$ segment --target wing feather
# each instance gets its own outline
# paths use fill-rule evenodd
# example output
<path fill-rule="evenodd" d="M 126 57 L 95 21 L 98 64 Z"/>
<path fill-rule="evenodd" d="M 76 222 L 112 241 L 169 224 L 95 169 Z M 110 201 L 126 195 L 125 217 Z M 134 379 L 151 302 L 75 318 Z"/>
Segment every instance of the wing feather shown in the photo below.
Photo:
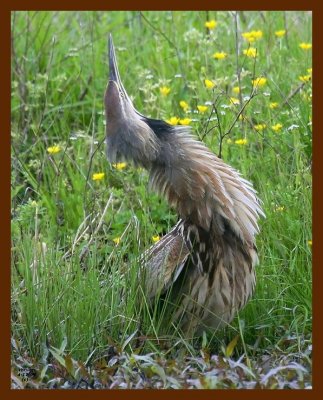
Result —
<path fill-rule="evenodd" d="M 179 221 L 171 231 L 161 238 L 161 240 L 147 250 L 143 255 L 143 269 L 145 273 L 145 280 L 146 292 L 150 299 L 165 292 L 177 279 L 181 272 L 189 256 L 190 252 L 184 240 L 182 232 L 182 221 Z"/>

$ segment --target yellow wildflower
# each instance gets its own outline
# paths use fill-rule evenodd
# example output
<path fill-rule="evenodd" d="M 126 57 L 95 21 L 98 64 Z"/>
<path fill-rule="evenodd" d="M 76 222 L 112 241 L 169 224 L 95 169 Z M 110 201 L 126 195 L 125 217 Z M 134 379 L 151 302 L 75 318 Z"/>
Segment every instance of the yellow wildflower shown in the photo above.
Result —
<path fill-rule="evenodd" d="M 119 244 L 121 240 L 121 238 L 119 237 L 117 237 L 113 239 L 113 241 L 116 245 L 120 245 Z"/>
<path fill-rule="evenodd" d="M 266 124 L 258 124 L 254 125 L 254 127 L 257 131 L 261 131 L 265 129 L 266 128 Z"/>
<path fill-rule="evenodd" d="M 261 87 L 265 85 L 267 81 L 267 79 L 263 77 L 259 77 L 254 80 L 252 80 L 253 86 L 256 87 Z"/>
<path fill-rule="evenodd" d="M 185 119 L 180 119 L 179 122 L 181 125 L 188 125 L 190 124 L 192 120 L 188 118 L 183 118 Z"/>
<path fill-rule="evenodd" d="M 247 143 L 247 139 L 243 138 L 245 139 L 239 139 L 235 140 L 235 144 L 242 145 L 246 145 Z"/>
<path fill-rule="evenodd" d="M 283 206 L 276 206 L 275 210 L 276 212 L 280 212 L 284 211 L 285 207 Z"/>
<path fill-rule="evenodd" d="M 155 243 L 159 241 L 160 240 L 160 236 L 158 235 L 154 235 L 156 236 L 152 236 L 152 241 Z"/>
<path fill-rule="evenodd" d="M 256 42 L 254 41 L 256 40 L 253 36 L 249 35 L 246 35 L 247 33 L 246 34 L 242 34 L 243 37 L 250 43 Z"/>
<path fill-rule="evenodd" d="M 53 146 L 47 148 L 47 152 L 50 154 L 55 154 L 61 151 L 61 147 L 57 145 Z"/>
<path fill-rule="evenodd" d="M 112 164 L 113 167 L 118 170 L 122 170 L 126 168 L 127 164 L 126 162 L 120 162 L 122 163 L 118 163 Z"/>
<path fill-rule="evenodd" d="M 101 180 L 105 177 L 105 173 L 101 172 L 103 173 L 94 173 L 92 176 L 92 180 L 97 181 L 97 180 Z"/>
<path fill-rule="evenodd" d="M 310 247 L 312 247 L 312 240 L 308 240 L 308 242 L 307 242 Z"/>
<path fill-rule="evenodd" d="M 232 88 L 233 93 L 238 94 L 240 93 L 240 89 L 239 86 L 236 86 Z"/>
<path fill-rule="evenodd" d="M 160 86 L 160 92 L 163 96 L 167 96 L 170 92 L 171 90 L 170 88 L 166 86 L 162 86 L 161 88 Z"/>
<path fill-rule="evenodd" d="M 273 131 L 274 130 L 275 132 L 279 132 L 283 126 L 282 124 L 278 123 L 276 124 L 271 127 Z"/>
<path fill-rule="evenodd" d="M 271 102 L 269 105 L 270 109 L 274 109 L 278 107 L 279 105 L 279 103 L 277 102 Z"/>
<path fill-rule="evenodd" d="M 254 58 L 257 56 L 257 49 L 253 47 L 249 47 L 248 49 L 243 50 L 243 54 L 247 56 L 247 57 Z"/>
<path fill-rule="evenodd" d="M 208 107 L 209 106 L 201 105 L 197 105 L 197 108 L 199 112 L 203 114 L 204 113 L 207 111 Z"/>
<path fill-rule="evenodd" d="M 185 111 L 187 111 L 189 107 L 189 104 L 185 101 L 183 100 L 179 102 L 180 107 Z"/>
<path fill-rule="evenodd" d="M 261 39 L 263 35 L 263 32 L 261 30 L 257 30 L 257 31 L 254 30 L 250 32 L 253 37 L 255 37 L 255 39 Z"/>
<path fill-rule="evenodd" d="M 263 32 L 260 30 L 257 31 L 253 30 L 253 31 L 242 33 L 242 36 L 250 43 L 252 43 L 259 39 L 261 39 L 263 35 Z"/>
<path fill-rule="evenodd" d="M 204 81 L 206 88 L 211 89 L 213 89 L 215 85 L 215 83 L 213 81 L 206 79 Z"/>
<path fill-rule="evenodd" d="M 235 105 L 239 104 L 240 103 L 239 99 L 234 97 L 230 97 L 230 103 L 234 104 Z"/>
<path fill-rule="evenodd" d="M 177 117 L 174 116 L 169 119 L 165 121 L 167 122 L 167 123 L 171 125 L 177 125 L 180 119 Z"/>
<path fill-rule="evenodd" d="M 209 20 L 211 21 L 206 21 L 205 23 L 205 27 L 209 29 L 210 30 L 211 30 L 215 29 L 217 25 L 217 21 L 213 20 Z"/>
<path fill-rule="evenodd" d="M 303 42 L 299 44 L 299 47 L 304 50 L 308 50 L 312 48 L 312 44 L 311 43 L 307 43 Z"/>
<path fill-rule="evenodd" d="M 311 75 L 309 74 L 307 75 L 299 76 L 299 80 L 301 80 L 303 82 L 307 82 L 311 80 Z"/>
<path fill-rule="evenodd" d="M 276 37 L 281 38 L 286 34 L 286 30 L 279 30 L 275 32 Z"/>
<path fill-rule="evenodd" d="M 307 70 L 308 74 L 311 74 L 312 76 L 312 68 L 308 68 Z"/>
<path fill-rule="evenodd" d="M 218 59 L 218 60 L 226 58 L 228 55 L 228 54 L 222 51 L 223 52 L 216 52 L 213 54 L 213 58 Z"/>

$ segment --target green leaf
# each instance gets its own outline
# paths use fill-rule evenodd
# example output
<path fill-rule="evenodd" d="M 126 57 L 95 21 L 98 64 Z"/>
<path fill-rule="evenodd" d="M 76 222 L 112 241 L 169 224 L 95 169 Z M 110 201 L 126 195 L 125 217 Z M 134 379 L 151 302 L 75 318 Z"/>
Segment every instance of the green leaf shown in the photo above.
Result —
<path fill-rule="evenodd" d="M 65 365 L 65 361 L 63 357 L 60 354 L 58 350 L 53 347 L 52 346 L 49 350 L 55 359 L 64 367 L 66 367 Z"/>
<path fill-rule="evenodd" d="M 225 353 L 226 357 L 231 357 L 232 353 L 233 353 L 234 349 L 236 346 L 240 336 L 239 334 L 233 338 L 226 348 Z"/>
<path fill-rule="evenodd" d="M 64 356 L 65 364 L 66 369 L 71 376 L 75 377 L 73 365 L 73 361 L 70 355 L 68 354 L 69 355 Z"/>

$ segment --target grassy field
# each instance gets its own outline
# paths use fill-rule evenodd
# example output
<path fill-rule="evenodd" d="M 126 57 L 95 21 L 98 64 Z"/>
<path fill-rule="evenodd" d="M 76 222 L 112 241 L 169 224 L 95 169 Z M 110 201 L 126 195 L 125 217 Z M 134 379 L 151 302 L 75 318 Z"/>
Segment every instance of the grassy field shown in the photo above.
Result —
<path fill-rule="evenodd" d="M 312 85 L 311 14 L 306 12 L 180 12 L 14 12 L 12 18 L 12 331 L 14 387 L 55 387 L 84 379 L 97 381 L 97 385 L 123 387 L 241 387 L 243 381 L 250 387 L 302 387 L 310 385 L 312 280 L 311 269 L 311 225 Z M 147 190 L 148 174 L 129 165 L 111 165 L 105 160 L 103 95 L 108 79 L 107 38 L 112 32 L 123 82 L 137 109 L 145 115 L 191 126 L 195 134 L 252 182 L 259 193 L 267 218 L 261 221 L 261 232 L 257 239 L 260 259 L 255 295 L 231 325 L 222 331 L 185 341 L 174 326 L 160 326 L 157 315 L 150 313 L 136 276 L 138 255 L 171 228 L 178 218 L 163 200 Z M 228 380 L 205 378 L 207 370 L 236 371 L 237 364 L 244 374 Z M 177 372 L 189 365 L 194 369 L 189 382 Z M 37 372 L 26 380 L 21 377 L 21 368 L 32 368 Z M 146 375 L 146 385 L 140 381 L 139 372 Z M 99 370 L 102 376 L 93 378 L 92 372 Z"/>

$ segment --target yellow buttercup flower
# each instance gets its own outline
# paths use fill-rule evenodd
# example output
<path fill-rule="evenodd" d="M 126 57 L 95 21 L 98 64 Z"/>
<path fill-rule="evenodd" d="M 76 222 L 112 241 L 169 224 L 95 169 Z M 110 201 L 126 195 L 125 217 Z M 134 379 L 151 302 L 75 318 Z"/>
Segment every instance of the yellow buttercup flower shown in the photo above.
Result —
<path fill-rule="evenodd" d="M 201 105 L 197 105 L 197 108 L 199 112 L 203 114 L 204 113 L 207 111 L 208 107 L 209 106 Z"/>
<path fill-rule="evenodd" d="M 113 167 L 118 170 L 122 170 L 126 168 L 127 164 L 126 162 L 120 162 L 122 163 L 118 163 L 112 164 Z"/>
<path fill-rule="evenodd" d="M 301 80 L 303 82 L 307 82 L 311 80 L 311 75 L 309 74 L 307 75 L 299 76 L 299 80 Z"/>
<path fill-rule="evenodd" d="M 312 247 L 312 240 L 308 240 L 308 242 L 307 242 L 310 247 Z"/>
<path fill-rule="evenodd" d="M 156 236 L 152 236 L 152 241 L 155 243 L 159 241 L 160 240 L 160 236 L 158 235 L 154 235 Z"/>
<path fill-rule="evenodd" d="M 160 92 L 163 96 L 167 96 L 170 92 L 171 90 L 170 88 L 166 86 L 162 86 L 161 88 L 160 86 Z"/>
<path fill-rule="evenodd" d="M 101 172 L 103 173 L 94 173 L 92 176 L 92 180 L 97 181 L 104 179 L 105 175 L 105 173 Z"/>
<path fill-rule="evenodd" d="M 254 43 L 256 40 L 253 36 L 247 35 L 244 36 L 244 34 L 242 34 L 246 40 L 250 43 Z"/>
<path fill-rule="evenodd" d="M 261 131 L 265 129 L 266 128 L 266 124 L 258 124 L 254 125 L 254 127 L 257 131 Z"/>
<path fill-rule="evenodd" d="M 242 33 L 242 36 L 250 43 L 252 43 L 259 39 L 261 39 L 263 35 L 263 32 L 260 30 L 252 30 L 254 31 L 246 32 Z"/>
<path fill-rule="evenodd" d="M 250 32 L 252 36 L 256 38 L 257 39 L 261 39 L 263 35 L 263 32 L 260 30 L 254 31 L 256 30 Z"/>
<path fill-rule="evenodd" d="M 243 50 L 243 54 L 247 56 L 247 57 L 254 58 L 257 56 L 257 49 L 253 47 L 249 47 L 248 49 Z"/>
<path fill-rule="evenodd" d="M 265 85 L 267 81 L 267 79 L 263 77 L 259 77 L 254 80 L 252 80 L 253 86 L 256 87 L 261 87 Z"/>
<path fill-rule="evenodd" d="M 276 37 L 281 38 L 286 34 L 286 30 L 279 30 L 275 32 Z"/>
<path fill-rule="evenodd" d="M 61 151 L 62 150 L 60 146 L 56 145 L 54 146 L 52 146 L 47 148 L 47 152 L 50 154 L 55 154 Z"/>
<path fill-rule="evenodd" d="M 171 125 L 176 125 L 178 124 L 180 119 L 177 117 L 174 116 L 169 119 L 165 121 L 167 122 L 167 123 Z"/>
<path fill-rule="evenodd" d="M 235 105 L 240 104 L 240 103 L 239 99 L 234 97 L 230 97 L 230 103 Z"/>
<path fill-rule="evenodd" d="M 232 88 L 233 93 L 238 94 L 240 93 L 240 89 L 239 86 L 236 86 Z"/>
<path fill-rule="evenodd" d="M 217 25 L 217 21 L 213 20 L 209 20 L 211 21 L 206 21 L 205 23 L 205 27 L 209 29 L 210 30 L 211 30 L 215 29 Z"/>
<path fill-rule="evenodd" d="M 185 111 L 187 111 L 189 108 L 189 104 L 185 101 L 183 100 L 179 102 L 180 107 Z"/>
<path fill-rule="evenodd" d="M 223 52 L 217 52 L 213 54 L 213 58 L 218 59 L 218 60 L 226 58 L 228 55 L 227 53 Z"/>
<path fill-rule="evenodd" d="M 213 81 L 206 79 L 204 81 L 206 88 L 211 89 L 213 89 L 215 85 L 215 83 Z"/>
<path fill-rule="evenodd" d="M 276 124 L 271 127 L 273 131 L 274 130 L 276 132 L 278 132 L 282 129 L 283 125 L 279 123 Z"/>
<path fill-rule="evenodd" d="M 188 118 L 183 118 L 185 119 L 180 119 L 179 122 L 181 125 L 188 125 L 190 124 L 192 120 Z"/>
<path fill-rule="evenodd" d="M 271 102 L 269 105 L 270 109 L 274 109 L 278 107 L 279 105 L 279 103 L 277 102 Z"/>
<path fill-rule="evenodd" d="M 307 70 L 308 74 L 311 74 L 312 76 L 312 68 L 308 68 Z"/>
<path fill-rule="evenodd" d="M 307 43 L 303 42 L 299 44 L 299 47 L 304 50 L 308 50 L 312 48 L 312 44 L 311 43 Z"/>
<path fill-rule="evenodd" d="M 113 239 L 113 242 L 117 245 L 119 245 L 120 241 L 121 243 L 121 238 L 119 237 L 117 237 Z"/>
<path fill-rule="evenodd" d="M 246 145 L 247 143 L 247 139 L 243 138 L 245 139 L 239 139 L 235 140 L 235 144 L 242 145 Z"/>

